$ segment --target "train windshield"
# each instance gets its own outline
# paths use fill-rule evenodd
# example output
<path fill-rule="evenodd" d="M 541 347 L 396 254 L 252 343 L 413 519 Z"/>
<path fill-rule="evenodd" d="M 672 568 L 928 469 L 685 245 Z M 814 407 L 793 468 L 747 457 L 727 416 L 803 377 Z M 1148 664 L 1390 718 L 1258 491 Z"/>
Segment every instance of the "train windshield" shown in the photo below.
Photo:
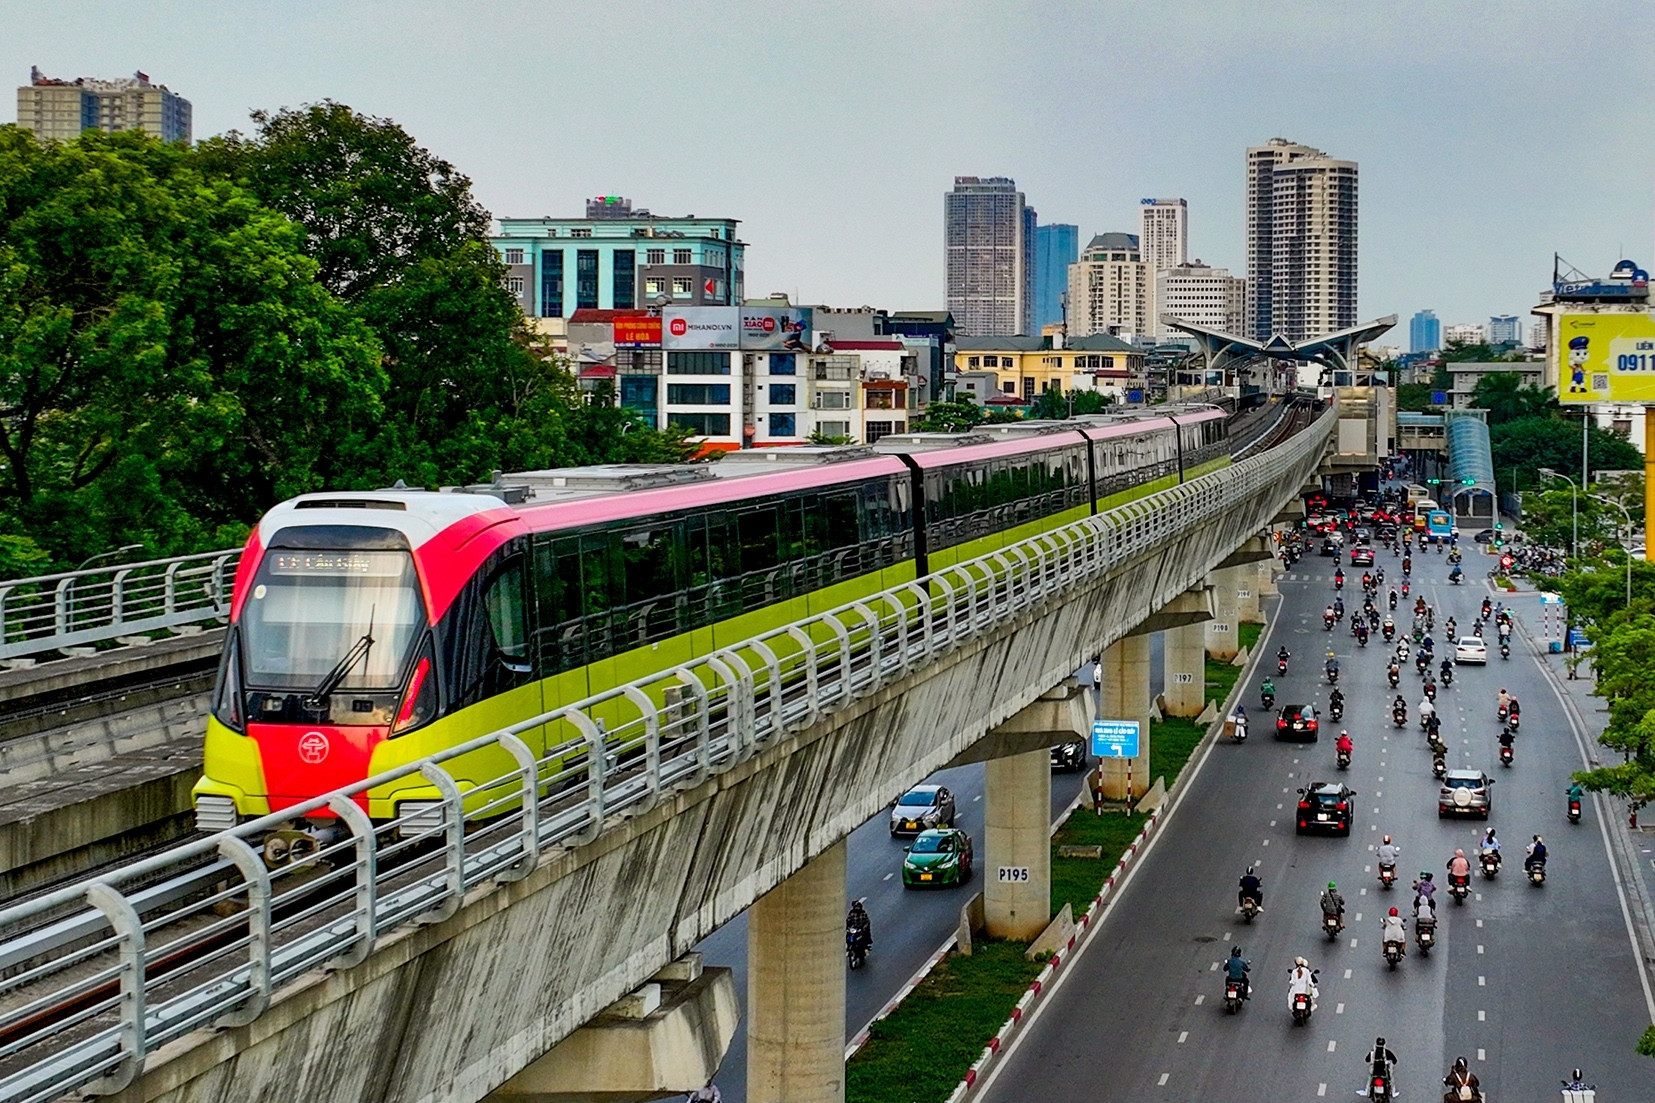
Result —
<path fill-rule="evenodd" d="M 344 690 L 382 690 L 399 688 L 407 659 L 426 621 L 412 558 L 407 551 L 274 549 L 266 554 L 241 612 L 240 631 L 247 686 L 256 688 L 315 690 L 326 681 Z"/>

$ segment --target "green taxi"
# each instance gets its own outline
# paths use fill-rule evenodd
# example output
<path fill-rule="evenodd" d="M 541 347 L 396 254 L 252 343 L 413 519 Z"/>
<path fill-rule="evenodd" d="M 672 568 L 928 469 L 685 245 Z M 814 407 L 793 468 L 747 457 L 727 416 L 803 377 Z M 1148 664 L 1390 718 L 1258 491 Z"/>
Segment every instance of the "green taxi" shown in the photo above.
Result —
<path fill-rule="evenodd" d="M 902 867 L 904 888 L 962 884 L 970 879 L 973 862 L 972 840 L 965 832 L 956 828 L 935 828 L 922 831 L 906 849 Z"/>

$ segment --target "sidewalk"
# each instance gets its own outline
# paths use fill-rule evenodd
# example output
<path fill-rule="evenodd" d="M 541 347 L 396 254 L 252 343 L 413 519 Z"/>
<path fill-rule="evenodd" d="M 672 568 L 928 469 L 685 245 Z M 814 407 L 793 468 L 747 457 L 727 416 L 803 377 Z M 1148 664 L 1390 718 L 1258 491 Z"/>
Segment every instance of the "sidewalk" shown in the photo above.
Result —
<path fill-rule="evenodd" d="M 1579 662 L 1574 679 L 1569 678 L 1566 653 L 1548 653 L 1539 592 L 1527 579 L 1513 579 L 1517 591 L 1506 595 L 1490 586 L 1495 601 L 1511 610 L 1518 634 L 1528 642 L 1550 690 L 1557 695 L 1582 738 L 1590 768 L 1614 763 L 1609 751 L 1596 741 L 1607 723 L 1605 699 L 1593 695 L 1596 683 L 1589 660 Z M 1646 967 L 1655 967 L 1655 808 L 1646 809 L 1639 829 L 1630 827 L 1627 805 L 1618 799 L 1597 795 L 1589 797 L 1587 826 L 1593 817 L 1601 817 L 1626 895 L 1626 902 Z"/>

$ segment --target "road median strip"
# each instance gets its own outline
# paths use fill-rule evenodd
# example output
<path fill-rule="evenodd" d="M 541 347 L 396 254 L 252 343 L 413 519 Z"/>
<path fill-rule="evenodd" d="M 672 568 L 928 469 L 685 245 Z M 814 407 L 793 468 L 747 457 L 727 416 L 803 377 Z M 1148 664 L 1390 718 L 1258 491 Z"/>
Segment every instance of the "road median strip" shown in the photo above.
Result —
<path fill-rule="evenodd" d="M 1188 719 L 1172 718 L 1152 722 L 1149 777 L 1167 777 L 1167 799 L 1154 812 L 1095 815 L 1079 796 L 1052 834 L 1052 915 L 1068 904 L 1078 913 L 1074 934 L 1045 961 L 1030 963 L 1023 958 L 1028 943 L 974 939 L 970 957 L 954 953 L 955 938 L 946 942 L 847 1048 L 846 1093 L 849 1103 L 913 1103 L 917 1100 L 956 1103 L 972 1091 L 1108 905 L 1134 862 L 1179 802 L 1178 778 L 1199 749 L 1222 729 L 1222 719 L 1204 727 Z M 1219 716 L 1228 714 L 1244 669 L 1209 658 L 1206 664 L 1207 695 L 1224 703 Z M 1266 625 L 1240 625 L 1240 642 L 1253 654 Z M 1112 869 L 1096 858 L 1065 855 L 1075 848 L 1095 848 L 1101 859 L 1115 858 Z M 974 1049 L 970 1039 L 989 1035 L 981 1049 Z"/>

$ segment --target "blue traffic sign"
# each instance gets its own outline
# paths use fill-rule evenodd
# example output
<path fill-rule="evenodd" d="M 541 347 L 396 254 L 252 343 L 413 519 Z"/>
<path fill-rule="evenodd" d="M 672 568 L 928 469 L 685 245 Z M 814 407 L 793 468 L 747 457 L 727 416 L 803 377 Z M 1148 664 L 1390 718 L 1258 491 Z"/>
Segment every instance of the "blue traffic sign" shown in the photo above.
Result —
<path fill-rule="evenodd" d="M 1432 391 L 1431 401 L 1433 405 L 1446 405 L 1447 401 L 1447 396 L 1445 392 L 1441 391 Z"/>
<path fill-rule="evenodd" d="M 1139 756 L 1140 734 L 1140 723 L 1136 721 L 1095 720 L 1091 732 L 1091 750 L 1093 755 L 1104 758 L 1133 758 Z"/>

